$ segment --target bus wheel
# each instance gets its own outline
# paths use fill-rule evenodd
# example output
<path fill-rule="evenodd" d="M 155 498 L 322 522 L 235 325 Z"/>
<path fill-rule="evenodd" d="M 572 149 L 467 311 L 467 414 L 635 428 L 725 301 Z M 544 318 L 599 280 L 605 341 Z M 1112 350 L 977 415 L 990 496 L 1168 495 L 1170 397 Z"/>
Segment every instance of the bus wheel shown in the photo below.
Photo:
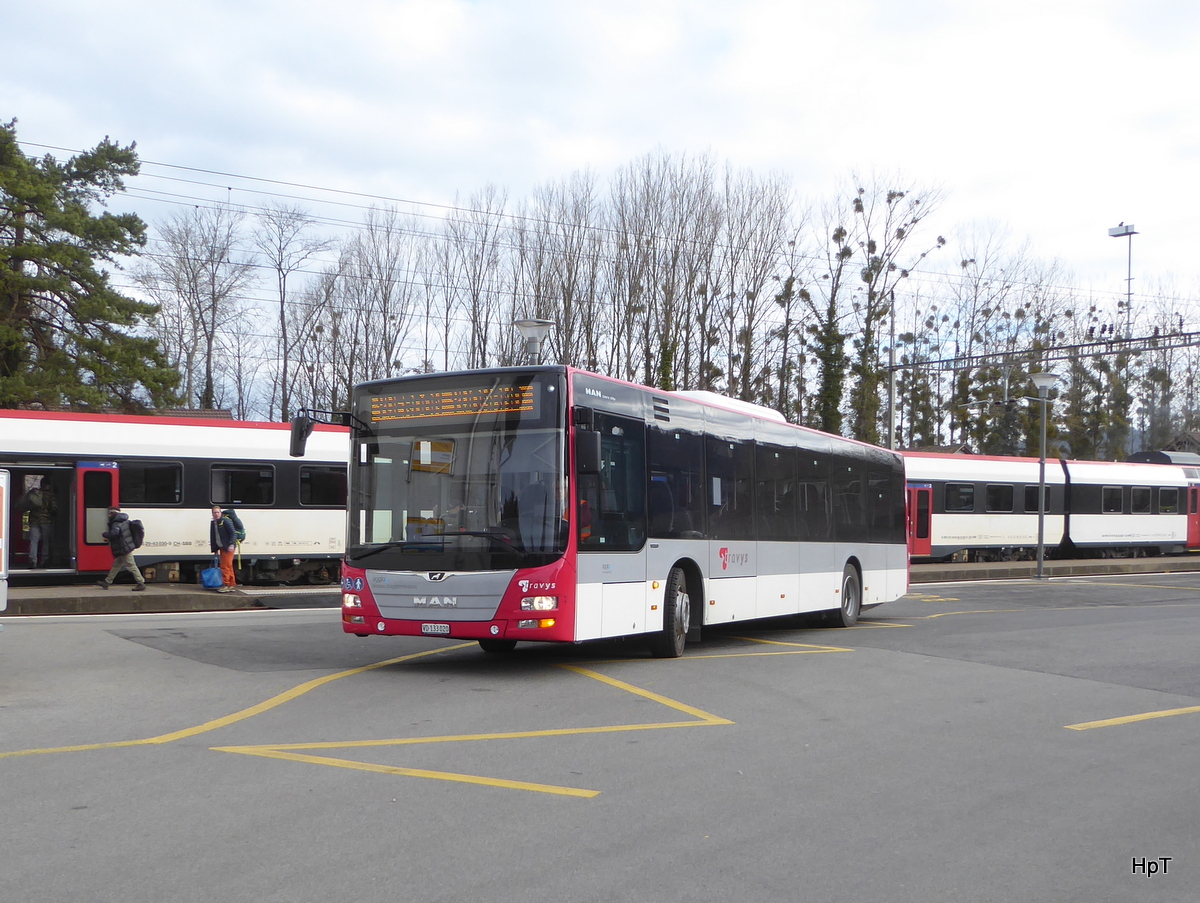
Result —
<path fill-rule="evenodd" d="M 680 657 L 683 653 L 690 624 L 690 597 L 687 591 L 685 576 L 681 568 L 673 568 L 668 577 L 664 598 L 663 631 L 652 640 L 651 651 L 654 657 Z"/>
<path fill-rule="evenodd" d="M 861 609 L 862 594 L 858 573 L 855 567 L 848 563 L 844 569 L 841 587 L 841 607 L 830 612 L 831 620 L 836 627 L 851 627 L 856 623 Z"/>
<path fill-rule="evenodd" d="M 484 639 L 480 639 L 478 642 L 481 649 L 486 653 L 507 653 L 513 651 L 518 642 L 514 640 Z"/>

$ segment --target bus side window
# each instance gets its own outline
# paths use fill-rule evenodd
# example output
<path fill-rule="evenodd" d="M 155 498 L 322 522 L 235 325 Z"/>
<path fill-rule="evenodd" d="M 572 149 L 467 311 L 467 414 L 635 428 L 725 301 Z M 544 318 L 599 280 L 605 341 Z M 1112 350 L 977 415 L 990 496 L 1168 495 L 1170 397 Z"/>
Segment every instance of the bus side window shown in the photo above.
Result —
<path fill-rule="evenodd" d="M 706 463 L 710 486 L 709 539 L 754 540 L 756 536 L 753 472 L 754 458 L 753 443 L 749 441 L 734 441 L 709 437 L 706 442 Z"/>
<path fill-rule="evenodd" d="M 703 441 L 699 435 L 678 429 L 665 429 L 651 424 L 647 430 L 647 452 L 649 461 L 650 479 L 648 500 L 650 517 L 649 531 L 651 537 L 692 538 L 703 538 L 705 517 L 703 474 Z"/>
<path fill-rule="evenodd" d="M 645 427 L 641 422 L 598 412 L 595 416 L 596 427 L 601 434 L 601 474 L 579 474 L 577 507 L 581 548 L 585 550 L 628 551 L 642 548 L 646 535 Z M 586 518 L 588 537 L 584 537 Z"/>

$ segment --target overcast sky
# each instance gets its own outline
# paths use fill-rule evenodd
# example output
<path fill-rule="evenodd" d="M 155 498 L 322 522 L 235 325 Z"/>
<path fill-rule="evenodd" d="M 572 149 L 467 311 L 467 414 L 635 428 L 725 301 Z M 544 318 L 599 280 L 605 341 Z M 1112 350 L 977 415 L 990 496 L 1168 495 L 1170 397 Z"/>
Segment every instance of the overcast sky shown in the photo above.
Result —
<path fill-rule="evenodd" d="M 674 2 L 611 0 L 392 0 L 388 2 L 193 0 L 185 4 L 128 0 L 40 0 L 6 5 L 0 42 L 0 119 L 17 118 L 21 142 L 84 149 L 106 136 L 136 144 L 143 160 L 444 204 L 493 182 L 522 197 L 534 186 L 589 167 L 601 177 L 652 149 L 711 154 L 738 167 L 788 173 L 801 197 L 820 198 L 852 171 L 898 173 L 913 184 L 940 184 L 949 195 L 935 226 L 945 234 L 970 221 L 996 223 L 1100 292 L 1124 292 L 1127 244 L 1106 235 L 1119 222 L 1133 223 L 1134 292 L 1172 278 L 1174 292 L 1200 296 L 1200 3 L 1190 0 L 836 0 L 701 0 Z M 138 212 L 152 220 L 171 209 L 142 202 Z"/>

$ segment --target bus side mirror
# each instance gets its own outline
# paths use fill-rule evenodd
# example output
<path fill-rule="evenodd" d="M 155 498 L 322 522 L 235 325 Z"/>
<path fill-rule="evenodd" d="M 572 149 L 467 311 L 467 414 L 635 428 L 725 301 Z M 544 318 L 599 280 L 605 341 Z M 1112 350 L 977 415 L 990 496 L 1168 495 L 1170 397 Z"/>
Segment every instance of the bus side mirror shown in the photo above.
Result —
<path fill-rule="evenodd" d="M 601 435 L 598 431 L 590 430 L 578 430 L 575 435 L 576 471 L 581 474 L 599 474 L 601 470 Z"/>
<path fill-rule="evenodd" d="M 291 420 L 291 429 L 289 455 L 293 457 L 303 457 L 305 453 L 306 442 L 313 431 L 315 424 L 311 418 L 304 414 L 299 414 Z"/>

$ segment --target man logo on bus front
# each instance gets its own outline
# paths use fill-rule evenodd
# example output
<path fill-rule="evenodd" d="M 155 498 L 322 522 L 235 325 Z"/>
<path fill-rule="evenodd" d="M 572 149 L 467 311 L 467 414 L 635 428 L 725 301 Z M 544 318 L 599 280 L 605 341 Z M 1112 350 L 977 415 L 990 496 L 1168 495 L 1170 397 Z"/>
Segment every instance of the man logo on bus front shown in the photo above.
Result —
<path fill-rule="evenodd" d="M 428 572 L 427 579 L 432 582 L 438 582 L 443 580 L 447 577 L 446 572 Z"/>

